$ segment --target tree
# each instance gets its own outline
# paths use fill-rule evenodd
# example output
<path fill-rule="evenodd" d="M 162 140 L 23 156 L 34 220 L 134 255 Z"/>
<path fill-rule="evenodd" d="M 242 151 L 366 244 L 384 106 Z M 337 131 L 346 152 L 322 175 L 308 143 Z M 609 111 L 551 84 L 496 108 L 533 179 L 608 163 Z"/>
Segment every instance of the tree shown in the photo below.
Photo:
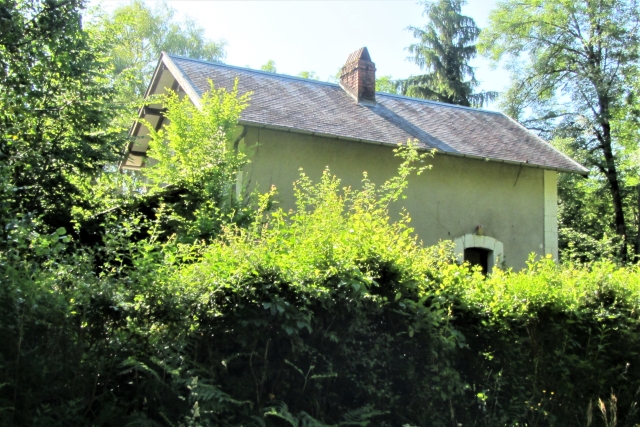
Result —
<path fill-rule="evenodd" d="M 277 72 L 275 61 L 271 60 L 268 60 L 267 63 L 266 63 L 259 68 L 263 71 L 275 73 Z"/>
<path fill-rule="evenodd" d="M 319 76 L 313 71 L 301 71 L 301 72 L 297 74 L 297 77 L 305 78 L 306 79 L 319 80 Z"/>
<path fill-rule="evenodd" d="M 514 75 L 510 98 L 517 101 L 511 109 L 516 113 L 531 111 L 535 114 L 527 122 L 540 130 L 559 129 L 573 140 L 571 147 L 595 173 L 606 181 L 613 210 L 614 229 L 621 242 L 620 259 L 627 260 L 628 229 L 625 214 L 625 191 L 620 169 L 624 151 L 637 146 L 637 129 L 630 134 L 621 131 L 633 90 L 631 83 L 638 70 L 639 25 L 640 21 L 635 0 L 571 1 L 566 0 L 512 1 L 503 2 L 489 17 L 490 26 L 482 35 L 480 50 L 496 62 L 506 57 L 512 59 L 511 66 Z"/>
<path fill-rule="evenodd" d="M 97 14 L 91 25 L 94 29 L 110 38 L 112 48 L 107 53 L 114 65 L 115 75 L 127 80 L 129 89 L 125 96 L 143 96 L 161 51 L 209 61 L 222 61 L 225 56 L 225 42 L 208 40 L 204 34 L 204 29 L 198 26 L 193 20 L 187 19 L 181 22 L 175 20 L 175 11 L 163 3 L 158 3 L 153 10 L 141 0 L 134 0 L 130 3 L 119 7 L 110 14 Z"/>
<path fill-rule="evenodd" d="M 81 24 L 82 0 L 25 0 L 0 3 L 0 195 L 3 211 L 1 215 L 5 221 L 20 215 L 41 216 L 49 227 L 69 227 L 73 208 L 86 202 L 82 197 L 83 189 L 106 165 L 115 160 L 124 142 L 115 136 L 118 130 L 109 126 L 117 110 L 111 101 L 116 90 L 105 76 L 110 71 L 108 63 L 100 53 L 105 48 L 102 40 L 90 37 Z"/>
<path fill-rule="evenodd" d="M 413 31 L 414 37 L 418 38 L 419 42 L 411 45 L 406 49 L 414 56 L 410 59 L 422 69 L 426 69 L 427 74 L 412 77 L 398 82 L 402 94 L 442 102 L 467 106 L 481 107 L 497 97 L 497 92 L 473 92 L 479 83 L 475 78 L 473 68 L 468 64 L 476 55 L 475 43 L 480 31 L 473 19 L 461 14 L 461 8 L 466 2 L 462 0 L 438 0 L 437 2 L 423 1 L 424 9 L 423 15 L 427 16 L 430 22 L 423 28 L 409 26 L 408 30 Z"/>
<path fill-rule="evenodd" d="M 238 95 L 237 80 L 232 90 L 216 89 L 210 80 L 210 90 L 204 93 L 200 100 L 200 107 L 196 107 L 188 97 L 181 97 L 172 91 L 156 100 L 167 109 L 165 116 L 169 124 L 157 131 L 150 126 L 150 139 L 148 155 L 158 162 L 140 171 L 147 181 L 147 194 L 154 198 L 158 195 L 164 198 L 165 213 L 170 219 L 170 234 L 174 234 L 178 240 L 191 242 L 195 239 L 210 239 L 217 236 L 224 224 L 233 223 L 245 223 L 252 218 L 254 198 L 250 197 L 244 198 L 245 194 L 237 189 L 237 174 L 247 162 L 245 155 L 234 146 L 234 134 L 241 112 L 248 104 L 250 94 Z"/>
<path fill-rule="evenodd" d="M 391 75 L 380 76 L 380 77 L 376 78 L 375 88 L 377 92 L 382 92 L 394 94 L 398 94 L 396 84 L 392 79 Z"/>

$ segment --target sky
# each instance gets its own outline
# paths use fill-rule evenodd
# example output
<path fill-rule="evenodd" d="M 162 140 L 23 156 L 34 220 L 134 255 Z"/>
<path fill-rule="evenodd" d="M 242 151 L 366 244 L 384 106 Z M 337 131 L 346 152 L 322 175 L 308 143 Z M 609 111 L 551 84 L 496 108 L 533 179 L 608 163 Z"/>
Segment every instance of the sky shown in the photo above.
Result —
<path fill-rule="evenodd" d="M 266 0 L 248 1 L 207 1 L 176 0 L 166 2 L 176 10 L 181 18 L 187 17 L 194 20 L 205 29 L 205 34 L 208 38 L 226 41 L 226 63 L 243 67 L 258 68 L 269 60 L 274 60 L 278 73 L 295 75 L 302 71 L 313 71 L 324 81 L 335 74 L 352 52 L 366 45 L 376 68 L 377 76 L 389 75 L 393 78 L 403 78 L 422 73 L 418 67 L 407 60 L 408 52 L 404 49 L 415 41 L 411 32 L 405 29 L 409 26 L 423 26 L 427 21 L 422 15 L 423 7 L 413 0 L 379 0 L 375 1 L 351 0 L 318 1 L 306 0 L 270 1 Z M 492 69 L 487 61 L 477 57 L 473 64 L 476 68 L 476 77 L 481 83 L 480 90 L 503 90 L 508 82 L 508 73 L 500 69 Z M 486 23 L 489 12 L 494 6 L 497 0 L 471 0 L 463 8 L 463 13 L 472 17 L 481 29 Z M 127 1 L 120 0 L 92 1 L 101 4 L 107 11 Z M 148 1 L 152 6 L 155 1 Z"/>

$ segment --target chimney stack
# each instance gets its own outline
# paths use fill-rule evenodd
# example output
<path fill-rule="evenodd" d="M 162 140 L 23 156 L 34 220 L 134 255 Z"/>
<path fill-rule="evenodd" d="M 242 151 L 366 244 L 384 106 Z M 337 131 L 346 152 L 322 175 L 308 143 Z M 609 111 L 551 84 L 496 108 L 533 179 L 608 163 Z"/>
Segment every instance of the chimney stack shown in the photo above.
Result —
<path fill-rule="evenodd" d="M 350 54 L 346 62 L 341 71 L 340 80 L 340 84 L 344 90 L 352 96 L 359 104 L 370 105 L 375 105 L 375 65 L 371 60 L 370 56 L 366 47 L 364 47 Z"/>

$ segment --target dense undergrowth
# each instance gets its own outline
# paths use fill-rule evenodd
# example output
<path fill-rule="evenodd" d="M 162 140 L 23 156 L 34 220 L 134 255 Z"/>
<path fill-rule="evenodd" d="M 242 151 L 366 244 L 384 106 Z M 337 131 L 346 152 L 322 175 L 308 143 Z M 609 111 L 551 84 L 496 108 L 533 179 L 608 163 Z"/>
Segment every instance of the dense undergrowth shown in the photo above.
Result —
<path fill-rule="evenodd" d="M 390 224 L 386 208 L 400 196 L 417 154 L 409 149 L 399 178 L 378 188 L 365 180 L 362 190 L 340 189 L 340 182 L 327 171 L 316 185 L 303 175 L 296 185 L 298 204 L 294 211 L 261 212 L 248 228 L 227 224 L 217 239 L 204 243 L 184 243 L 175 238 L 161 238 L 163 220 L 105 220 L 104 245 L 68 251 L 73 243 L 63 230 L 41 236 L 27 218 L 13 220 L 3 249 L 1 297 L 0 424 L 5 425 L 156 425 L 301 426 L 341 425 L 490 426 L 633 426 L 640 422 L 637 406 L 640 375 L 638 363 L 640 275 L 637 267 L 621 268 L 609 262 L 558 266 L 549 259 L 531 260 L 527 269 L 517 272 L 496 270 L 490 277 L 456 264 L 447 243 L 424 249 L 413 236 L 408 215 Z M 142 230 L 149 235 L 143 239 L 131 239 Z"/>

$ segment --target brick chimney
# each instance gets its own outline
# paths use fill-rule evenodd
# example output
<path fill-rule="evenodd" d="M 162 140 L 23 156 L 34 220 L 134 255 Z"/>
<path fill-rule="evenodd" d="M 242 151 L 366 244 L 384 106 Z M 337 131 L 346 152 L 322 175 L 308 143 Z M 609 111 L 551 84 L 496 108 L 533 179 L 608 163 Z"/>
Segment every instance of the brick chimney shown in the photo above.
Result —
<path fill-rule="evenodd" d="M 375 105 L 375 65 L 371 60 L 370 56 L 365 46 L 350 54 L 346 62 L 341 71 L 340 80 L 341 87 L 355 99 L 360 104 L 371 105 Z"/>

